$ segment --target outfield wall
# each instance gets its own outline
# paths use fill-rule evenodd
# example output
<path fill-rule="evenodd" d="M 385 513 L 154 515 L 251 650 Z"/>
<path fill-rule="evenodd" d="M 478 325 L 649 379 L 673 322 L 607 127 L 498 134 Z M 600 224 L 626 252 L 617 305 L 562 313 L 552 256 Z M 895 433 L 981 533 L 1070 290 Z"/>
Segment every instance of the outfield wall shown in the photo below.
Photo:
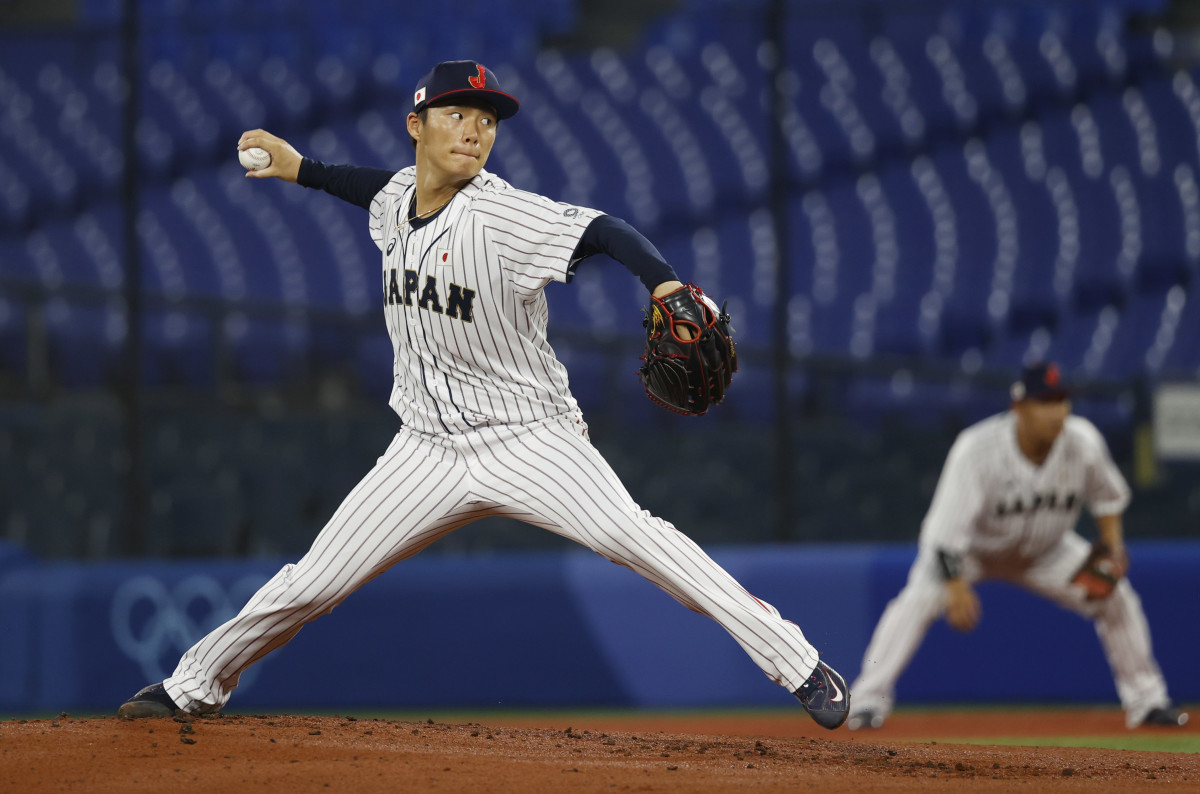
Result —
<path fill-rule="evenodd" d="M 765 678 L 717 624 L 684 608 L 628 570 L 581 550 L 564 553 L 510 554 L 473 558 L 419 557 L 395 566 L 246 674 L 229 707 L 241 710 L 382 709 L 420 707 L 721 707 L 787 705 L 789 696 Z M 109 711 L 140 686 L 169 674 L 182 651 L 211 626 L 232 615 L 285 561 L 154 561 L 45 564 L 0 545 L 0 713 Z M 985 614 L 979 630 L 965 637 L 937 623 L 898 686 L 900 702 L 1116 702 L 1115 690 L 1090 623 L 1006 585 L 990 583 L 979 588 Z M 711 554 L 751 591 L 800 625 L 828 662 L 852 678 L 883 605 L 900 589 L 916 549 L 910 546 L 852 546 L 715 547 Z M 1143 599 L 1159 659 L 1176 701 L 1200 701 L 1200 635 L 1195 628 L 1200 602 L 1200 543 L 1131 543 L 1132 581 Z"/>

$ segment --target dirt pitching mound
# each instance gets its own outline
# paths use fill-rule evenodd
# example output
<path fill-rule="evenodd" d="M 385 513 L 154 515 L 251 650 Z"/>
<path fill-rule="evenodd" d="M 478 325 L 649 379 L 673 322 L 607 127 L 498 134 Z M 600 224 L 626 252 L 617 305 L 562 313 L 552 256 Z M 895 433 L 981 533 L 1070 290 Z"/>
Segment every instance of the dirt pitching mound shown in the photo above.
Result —
<path fill-rule="evenodd" d="M 822 792 L 906 791 L 933 785 L 1004 791 L 1018 784 L 1041 791 L 1079 791 L 1200 790 L 1200 754 L 887 742 L 882 734 L 851 734 L 843 730 L 818 736 L 736 735 L 611 730 L 587 725 L 545 728 L 306 716 L 223 716 L 154 720 L 76 719 L 63 714 L 59 719 L 0 721 L 0 790 L 18 792 L 69 791 L 108 792 L 219 791 L 488 792 L 698 792 L 818 790 Z"/>

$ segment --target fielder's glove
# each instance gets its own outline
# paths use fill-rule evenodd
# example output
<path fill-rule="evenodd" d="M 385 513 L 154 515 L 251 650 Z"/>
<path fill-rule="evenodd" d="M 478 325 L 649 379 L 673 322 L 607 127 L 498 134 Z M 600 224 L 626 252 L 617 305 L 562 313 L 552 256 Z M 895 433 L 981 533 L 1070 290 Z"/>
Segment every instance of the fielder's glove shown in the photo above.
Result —
<path fill-rule="evenodd" d="M 1103 600 L 1109 597 L 1128 569 L 1128 561 L 1124 553 L 1115 552 L 1102 542 L 1096 541 L 1087 558 L 1072 578 L 1071 584 L 1081 588 L 1085 592 L 1087 601 Z"/>
<path fill-rule="evenodd" d="M 703 415 L 710 406 L 721 402 L 737 368 L 737 357 L 728 315 L 696 286 L 687 284 L 659 299 L 652 296 L 643 321 L 648 336 L 639 377 L 649 398 L 661 406 L 686 415 Z M 691 339 L 683 339 L 678 333 L 682 327 L 691 332 Z"/>

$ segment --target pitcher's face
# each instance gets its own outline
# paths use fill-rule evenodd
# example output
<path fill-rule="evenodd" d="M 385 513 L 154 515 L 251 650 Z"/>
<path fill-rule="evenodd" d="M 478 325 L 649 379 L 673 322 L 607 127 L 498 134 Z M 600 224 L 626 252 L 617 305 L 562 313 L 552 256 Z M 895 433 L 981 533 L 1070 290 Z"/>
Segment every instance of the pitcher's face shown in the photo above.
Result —
<path fill-rule="evenodd" d="M 423 179 L 432 176 L 437 181 L 464 182 L 474 177 L 484 166 L 494 145 L 498 121 L 495 111 L 482 103 L 444 105 L 427 108 L 424 123 L 415 113 L 408 116 L 409 133 L 417 140 L 417 168 Z"/>

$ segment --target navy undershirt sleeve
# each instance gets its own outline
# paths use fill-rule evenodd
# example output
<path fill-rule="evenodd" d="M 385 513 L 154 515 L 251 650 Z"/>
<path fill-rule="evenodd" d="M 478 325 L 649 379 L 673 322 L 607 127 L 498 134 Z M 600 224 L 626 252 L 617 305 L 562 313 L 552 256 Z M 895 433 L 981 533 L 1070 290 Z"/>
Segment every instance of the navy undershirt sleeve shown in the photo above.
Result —
<path fill-rule="evenodd" d="M 622 219 L 607 215 L 600 215 L 589 224 L 574 252 L 569 274 L 573 276 L 577 263 L 600 252 L 619 262 L 636 275 L 651 293 L 659 284 L 678 279 L 676 273 L 650 241 Z"/>
<path fill-rule="evenodd" d="M 305 187 L 319 189 L 365 209 L 369 209 L 375 195 L 389 183 L 395 172 L 390 170 L 348 165 L 330 165 L 304 157 L 298 172 L 297 183 Z"/>

